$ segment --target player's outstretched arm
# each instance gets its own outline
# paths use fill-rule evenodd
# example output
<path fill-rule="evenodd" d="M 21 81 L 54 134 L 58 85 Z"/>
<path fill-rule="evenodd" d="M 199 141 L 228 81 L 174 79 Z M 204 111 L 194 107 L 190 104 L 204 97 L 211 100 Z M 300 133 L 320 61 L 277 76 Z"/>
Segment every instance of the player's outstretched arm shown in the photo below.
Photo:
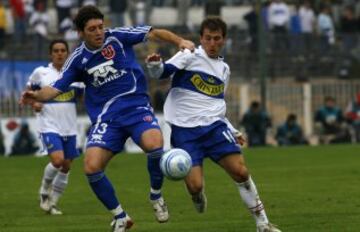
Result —
<path fill-rule="evenodd" d="M 181 50 L 186 49 L 190 49 L 188 50 L 194 51 L 195 47 L 195 45 L 192 41 L 188 40 L 185 39 L 177 35 L 172 32 L 165 29 L 152 29 L 148 34 L 148 39 L 153 40 L 160 40 L 168 42 L 174 44 L 180 48 Z"/>
<path fill-rule="evenodd" d="M 27 90 L 23 92 L 19 101 L 19 104 L 22 105 L 32 105 L 36 102 L 42 102 L 47 101 L 54 98 L 60 94 L 62 93 L 58 90 L 49 86 L 45 86 L 40 90 L 37 91 Z"/>

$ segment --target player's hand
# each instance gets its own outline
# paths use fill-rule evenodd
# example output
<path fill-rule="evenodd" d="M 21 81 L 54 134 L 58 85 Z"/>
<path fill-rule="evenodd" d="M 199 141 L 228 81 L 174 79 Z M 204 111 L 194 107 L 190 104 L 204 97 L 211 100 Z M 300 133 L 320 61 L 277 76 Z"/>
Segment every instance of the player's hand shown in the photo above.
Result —
<path fill-rule="evenodd" d="M 20 106 L 29 105 L 31 105 L 35 103 L 36 102 L 35 100 L 36 96 L 36 92 L 31 90 L 28 90 L 23 92 L 19 101 Z"/>
<path fill-rule="evenodd" d="M 32 109 L 36 112 L 40 112 L 42 110 L 43 106 L 44 105 L 40 102 L 33 102 L 31 105 Z"/>
<path fill-rule="evenodd" d="M 160 54 L 155 53 L 151 53 L 153 54 L 147 56 L 145 60 L 146 63 L 153 62 L 159 62 L 161 61 L 161 57 Z"/>
<path fill-rule="evenodd" d="M 188 49 L 193 52 L 195 49 L 195 45 L 192 41 L 188 40 L 182 39 L 179 45 L 179 47 L 181 50 Z"/>
<path fill-rule="evenodd" d="M 236 138 L 238 143 L 242 146 L 246 143 L 246 139 L 244 135 L 242 134 L 244 133 L 239 132 L 238 131 L 235 135 Z"/>

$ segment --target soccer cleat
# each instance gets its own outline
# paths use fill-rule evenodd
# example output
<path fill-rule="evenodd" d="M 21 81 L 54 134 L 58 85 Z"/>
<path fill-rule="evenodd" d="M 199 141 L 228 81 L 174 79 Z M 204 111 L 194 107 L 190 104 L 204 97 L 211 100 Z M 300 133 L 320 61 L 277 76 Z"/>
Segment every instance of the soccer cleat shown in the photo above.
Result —
<path fill-rule="evenodd" d="M 156 219 L 159 223 L 163 223 L 168 221 L 169 217 L 169 214 L 167 206 L 163 198 L 164 197 L 160 197 L 160 198 L 156 200 L 152 200 L 150 201 L 153 207 L 155 214 Z"/>
<path fill-rule="evenodd" d="M 63 214 L 61 210 L 58 208 L 56 207 L 58 206 L 52 205 L 49 210 L 50 211 L 48 211 L 50 215 L 61 215 Z"/>
<path fill-rule="evenodd" d="M 111 222 L 112 232 L 125 232 L 132 227 L 134 223 L 133 222 L 131 218 L 130 218 L 127 214 L 125 218 L 121 218 L 115 219 Z"/>
<path fill-rule="evenodd" d="M 207 207 L 207 198 L 203 190 L 199 194 L 195 195 L 192 196 L 192 200 L 195 208 L 198 213 L 204 213 L 206 211 Z"/>
<path fill-rule="evenodd" d="M 40 194 L 40 208 L 45 211 L 48 212 L 49 212 L 50 208 L 49 195 L 45 194 Z"/>
<path fill-rule="evenodd" d="M 281 230 L 276 227 L 276 226 L 270 223 L 266 224 L 261 224 L 257 225 L 257 232 L 281 232 Z"/>

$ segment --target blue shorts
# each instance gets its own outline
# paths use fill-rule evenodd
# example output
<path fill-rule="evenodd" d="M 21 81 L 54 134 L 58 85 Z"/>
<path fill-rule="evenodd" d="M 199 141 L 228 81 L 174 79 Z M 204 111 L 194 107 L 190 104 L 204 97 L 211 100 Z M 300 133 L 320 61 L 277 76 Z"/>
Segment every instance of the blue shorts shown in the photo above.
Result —
<path fill-rule="evenodd" d="M 63 151 L 64 153 L 64 158 L 67 159 L 73 159 L 78 158 L 80 154 L 77 148 L 76 147 L 76 136 L 60 136 L 59 134 L 55 133 L 41 133 L 40 136 L 45 149 L 46 149 L 48 154 L 50 154 L 56 151 Z"/>
<path fill-rule="evenodd" d="M 192 158 L 193 166 L 201 166 L 204 158 L 208 157 L 215 162 L 217 162 L 222 158 L 230 154 L 241 154 L 241 150 L 239 145 L 228 127 L 223 121 L 218 121 L 208 126 L 201 126 L 190 128 L 179 127 L 172 125 L 171 140 L 172 147 L 184 149 L 189 153 Z"/>
<path fill-rule="evenodd" d="M 92 126 L 90 131 L 88 137 L 87 147 L 101 147 L 105 149 L 109 150 L 115 154 L 120 152 L 124 149 L 124 145 L 127 139 L 131 137 L 136 144 L 140 146 L 141 136 L 146 130 L 152 129 L 156 129 L 161 130 L 158 122 L 153 113 L 150 109 L 144 107 L 139 109 L 129 110 L 125 114 L 119 115 L 119 117 L 114 120 L 110 121 L 103 121 L 96 124 Z"/>

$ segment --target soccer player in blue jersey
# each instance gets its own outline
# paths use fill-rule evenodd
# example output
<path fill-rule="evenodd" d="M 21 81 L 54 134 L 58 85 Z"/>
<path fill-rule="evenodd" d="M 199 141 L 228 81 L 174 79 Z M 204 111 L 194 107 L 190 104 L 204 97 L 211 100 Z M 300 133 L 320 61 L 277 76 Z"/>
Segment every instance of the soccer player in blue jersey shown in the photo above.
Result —
<path fill-rule="evenodd" d="M 126 231 L 133 223 L 121 206 L 115 194 L 114 188 L 104 172 L 108 163 L 116 153 L 122 151 L 126 139 L 130 137 L 147 153 L 151 187 L 150 194 L 150 199 L 155 211 L 156 219 L 160 222 L 165 222 L 169 219 L 168 211 L 161 193 L 163 178 L 159 165 L 160 158 L 163 153 L 163 140 L 159 125 L 150 105 L 144 73 L 137 61 L 133 49 L 134 45 L 147 40 L 162 40 L 176 45 L 181 49 L 194 49 L 194 45 L 191 41 L 185 40 L 170 31 L 144 26 L 124 28 L 104 29 L 104 15 L 95 6 L 86 6 L 81 8 L 75 18 L 74 23 L 83 42 L 70 56 L 64 66 L 61 79 L 54 83 L 52 87 L 44 88 L 38 92 L 28 91 L 24 92 L 20 103 L 25 104 L 31 104 L 34 100 L 43 101 L 53 98 L 65 91 L 70 84 L 77 81 L 84 82 L 86 86 L 85 102 L 88 114 L 93 124 L 88 139 L 87 148 L 85 153 L 84 168 L 92 190 L 108 210 L 114 214 L 113 231 L 118 232 Z"/>
<path fill-rule="evenodd" d="M 50 161 L 45 168 L 39 192 L 40 196 L 40 208 L 52 215 L 61 215 L 62 213 L 57 206 L 59 199 L 62 195 L 68 183 L 68 179 L 72 161 L 80 155 L 76 147 L 76 109 L 75 102 L 78 95 L 82 93 L 80 83 L 75 83 L 66 91 L 53 100 L 42 103 L 38 102 L 33 102 L 32 107 L 37 113 L 38 130 L 41 136 L 42 141 L 50 159 Z M 54 40 L 50 42 L 49 50 L 51 61 L 47 67 L 42 66 L 35 69 L 31 75 L 27 84 L 27 88 L 33 90 L 37 90 L 49 85 L 59 79 L 60 75 L 60 71 L 66 60 L 69 54 L 68 44 L 63 40 Z"/>
<path fill-rule="evenodd" d="M 205 211 L 207 202 L 204 190 L 202 160 L 207 157 L 214 161 L 226 171 L 235 182 L 237 186 L 242 199 L 249 209 L 255 219 L 258 232 L 280 232 L 268 219 L 254 183 L 248 172 L 240 147 L 244 142 L 243 136 L 230 123 L 225 116 L 226 110 L 226 104 L 224 98 L 226 89 L 229 83 L 230 73 L 229 67 L 220 55 L 221 50 L 225 42 L 227 26 L 224 21 L 217 17 L 210 17 L 203 21 L 200 28 L 200 45 L 194 52 L 186 51 L 180 51 L 163 64 L 159 55 L 155 54 L 148 56 L 146 62 L 152 77 L 159 78 L 165 78 L 172 77 L 172 85 L 164 106 L 164 115 L 166 120 L 171 126 L 171 142 L 174 147 L 186 150 L 192 156 L 193 166 L 189 174 L 185 179 L 186 185 L 196 209 L 200 214 Z"/>

